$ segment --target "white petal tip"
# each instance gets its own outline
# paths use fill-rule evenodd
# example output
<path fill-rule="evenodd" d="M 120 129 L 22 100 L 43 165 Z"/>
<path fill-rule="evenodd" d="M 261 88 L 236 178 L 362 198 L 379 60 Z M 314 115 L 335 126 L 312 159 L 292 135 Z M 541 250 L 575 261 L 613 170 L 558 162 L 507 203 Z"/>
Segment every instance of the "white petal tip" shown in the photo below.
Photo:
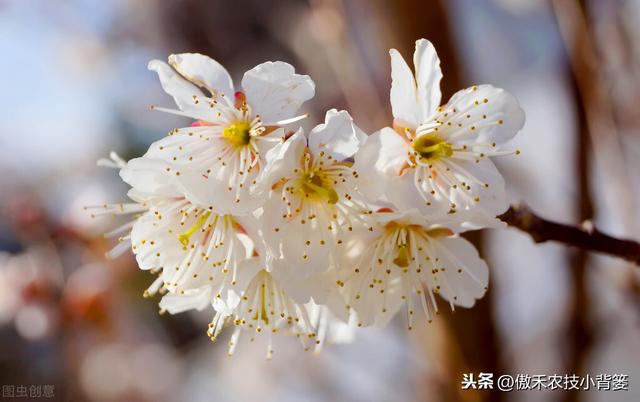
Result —
<path fill-rule="evenodd" d="M 161 60 L 155 59 L 150 61 L 149 62 L 147 66 L 148 70 L 153 71 L 157 71 L 160 67 L 161 63 L 162 65 L 163 63 Z"/>

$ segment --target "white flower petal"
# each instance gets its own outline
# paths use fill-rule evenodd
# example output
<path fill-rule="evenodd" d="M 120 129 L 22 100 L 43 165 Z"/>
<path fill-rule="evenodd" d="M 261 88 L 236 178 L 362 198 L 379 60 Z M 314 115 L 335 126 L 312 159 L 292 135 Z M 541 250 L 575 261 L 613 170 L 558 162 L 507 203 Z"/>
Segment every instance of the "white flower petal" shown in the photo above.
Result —
<path fill-rule="evenodd" d="M 408 209 L 400 211 L 393 211 L 376 214 L 376 221 L 383 225 L 393 221 L 401 224 L 408 225 L 413 224 L 428 227 L 432 225 L 434 221 L 426 218 L 416 209 Z M 442 226 L 443 219 L 437 219 L 437 226 Z"/>
<path fill-rule="evenodd" d="M 443 298 L 458 306 L 467 307 L 473 306 L 476 300 L 482 298 L 487 289 L 489 278 L 489 271 L 486 263 L 479 256 L 476 248 L 468 241 L 459 237 L 438 238 L 432 242 L 433 258 L 439 258 L 440 270 L 438 274 L 439 292 Z"/>
<path fill-rule="evenodd" d="M 259 271 L 265 268 L 264 261 L 260 258 L 254 257 L 246 260 L 241 263 L 238 269 L 238 273 L 233 288 L 239 291 L 244 290 Z"/>
<path fill-rule="evenodd" d="M 204 287 L 206 288 L 194 289 L 182 295 L 172 294 L 170 293 L 163 296 L 158 306 L 172 314 L 176 314 L 191 310 L 196 310 L 201 311 L 212 304 L 212 293 L 211 288 Z"/>
<path fill-rule="evenodd" d="M 439 105 L 441 100 L 440 81 L 442 78 L 442 73 L 440 67 L 440 61 L 434 47 L 428 40 L 422 39 L 416 41 L 414 56 L 414 63 L 416 75 L 417 91 L 417 99 L 421 118 L 419 123 L 425 123 L 429 117 L 431 117 Z"/>
<path fill-rule="evenodd" d="M 259 232 L 259 223 L 257 218 L 252 213 L 247 215 L 237 216 L 233 217 L 238 227 L 238 236 L 244 245 L 244 246 L 247 251 L 246 258 L 249 259 L 256 253 L 261 254 L 260 243 L 258 240 L 260 235 Z"/>
<path fill-rule="evenodd" d="M 363 143 L 366 138 L 366 134 L 356 126 L 353 120 L 347 111 L 338 111 L 334 108 L 326 112 L 325 123 L 318 125 L 312 129 L 309 135 L 309 148 L 314 155 L 319 155 L 321 151 L 326 155 L 330 156 L 336 161 L 341 161 L 351 157 L 358 151 L 359 146 Z"/>
<path fill-rule="evenodd" d="M 121 178 L 135 190 L 135 194 L 139 197 L 177 197 L 182 195 L 174 178 L 167 174 L 166 167 L 169 165 L 163 160 L 140 157 L 128 161 L 125 167 L 121 169 L 119 173 Z"/>
<path fill-rule="evenodd" d="M 449 197 L 456 205 L 458 210 L 466 212 L 465 219 L 472 224 L 477 216 L 477 226 L 485 225 L 494 220 L 494 217 L 508 210 L 509 202 L 506 192 L 504 179 L 491 160 L 485 157 L 474 161 L 454 158 L 442 163 L 451 170 L 445 174 L 455 177 L 456 181 L 465 183 L 469 186 L 465 188 L 459 184 L 455 190 L 448 186 Z"/>
<path fill-rule="evenodd" d="M 315 303 L 325 303 L 332 291 L 336 289 L 335 278 L 335 272 L 331 271 L 327 271 L 304 276 L 300 272 L 300 267 L 290 263 L 285 259 L 278 259 L 271 262 L 271 273 L 278 281 L 289 296 L 298 303 L 303 304 L 308 303 L 312 298 Z"/>
<path fill-rule="evenodd" d="M 291 138 L 289 137 L 296 133 L 286 129 L 284 127 L 280 127 L 270 131 L 266 134 L 261 135 L 255 142 L 255 144 L 261 157 L 265 159 L 266 163 L 266 156 L 272 148 L 281 143 L 287 138 Z M 302 129 L 299 127 L 298 131 Z"/>
<path fill-rule="evenodd" d="M 481 144 L 485 149 L 490 148 L 493 143 L 497 145 L 502 144 L 511 139 L 524 125 L 525 115 L 516 98 L 504 90 L 488 85 L 480 85 L 461 90 L 454 94 L 449 101 L 433 118 L 442 122 L 443 129 L 438 132 L 449 142 L 455 145 L 469 144 L 467 145 Z"/>
<path fill-rule="evenodd" d="M 139 191 L 134 188 L 132 188 L 127 192 L 127 196 L 134 201 L 138 203 L 144 203 L 148 201 L 150 197 L 149 194 L 145 193 Z"/>
<path fill-rule="evenodd" d="M 400 54 L 396 49 L 390 49 L 392 84 L 390 94 L 390 99 L 394 118 L 398 119 L 404 125 L 413 129 L 417 127 L 421 122 L 421 114 L 416 85 L 413 73 L 410 68 Z"/>
<path fill-rule="evenodd" d="M 242 87 L 245 93 L 248 103 L 253 110 L 254 114 L 260 115 L 263 121 L 267 123 L 272 123 L 293 117 L 302 104 L 313 97 L 315 92 L 315 85 L 309 76 L 296 74 L 293 66 L 285 62 L 277 61 L 263 63 L 246 72 L 242 80 Z"/>
<path fill-rule="evenodd" d="M 351 324 L 352 319 L 351 319 L 354 313 L 348 304 L 345 298 L 340 291 L 341 287 L 336 283 L 337 277 L 337 272 L 333 269 L 324 274 L 325 276 L 329 276 L 332 280 L 331 284 L 335 286 L 325 296 L 324 300 L 319 299 L 319 302 L 329 310 L 336 320 Z M 355 329 L 355 325 L 350 325 L 351 331 L 346 330 L 346 334 L 351 332 Z"/>
<path fill-rule="evenodd" d="M 136 220 L 131 231 L 131 243 L 139 268 L 145 270 L 171 268 L 179 266 L 184 254 L 182 247 L 177 238 L 177 233 L 170 233 L 168 229 L 171 228 L 180 227 L 180 214 L 164 213 L 172 208 L 170 204 L 160 208 L 154 208 L 148 211 Z M 158 211 L 159 218 L 154 212 Z"/>
<path fill-rule="evenodd" d="M 241 301 L 241 295 L 258 272 L 265 268 L 262 259 L 257 257 L 244 260 L 239 265 L 234 283 L 233 283 L 226 287 L 226 291 L 222 291 L 220 294 L 221 297 L 216 297 L 213 303 L 213 308 L 224 316 L 230 316 Z"/>
<path fill-rule="evenodd" d="M 212 205 L 218 213 L 237 215 L 249 213 L 259 207 L 262 200 L 250 195 L 250 188 L 259 173 L 262 159 L 257 160 L 260 164 L 249 170 L 253 157 L 247 148 L 241 149 L 233 148 L 220 134 L 220 126 L 204 126 L 179 129 L 153 144 L 145 156 L 151 155 L 166 162 L 167 174 L 173 177 L 182 194 L 194 204 L 207 207 Z"/>
<path fill-rule="evenodd" d="M 338 296 L 334 298 L 341 305 L 339 313 L 335 313 L 330 306 L 332 303 L 324 304 L 320 305 L 312 302 L 305 305 L 311 321 L 317 329 L 316 345 L 314 349 L 314 353 L 320 353 L 325 343 L 333 344 L 340 343 L 349 343 L 354 340 L 357 327 L 356 314 L 349 309 L 345 308 L 345 303 L 337 292 L 333 292 Z"/>
<path fill-rule="evenodd" d="M 170 166 L 181 166 L 188 165 L 195 169 L 198 168 L 202 169 L 211 163 L 210 159 L 213 157 L 214 147 L 211 145 L 222 141 L 218 139 L 221 128 L 217 126 L 198 126 L 196 127 L 187 127 L 174 130 L 164 137 L 152 143 L 143 157 L 151 159 L 159 159 L 165 161 Z"/>
<path fill-rule="evenodd" d="M 410 146 L 399 134 L 389 127 L 385 127 L 378 132 L 368 137 L 360 152 L 356 153 L 356 163 L 360 166 L 369 166 L 374 167 L 375 171 L 383 174 L 398 175 L 404 166 Z"/>
<path fill-rule="evenodd" d="M 245 175 L 246 184 L 241 186 L 238 182 L 238 172 L 236 166 L 220 166 L 206 175 L 205 172 L 189 170 L 182 171 L 178 182 L 185 197 L 194 204 L 205 206 L 213 206 L 217 212 L 222 214 L 245 215 L 250 213 L 262 205 L 263 201 L 250 193 L 250 184 L 257 176 L 258 172 L 254 171 Z"/>
<path fill-rule="evenodd" d="M 172 68 L 167 64 L 159 60 L 151 60 L 148 65 L 148 69 L 157 73 L 159 77 L 162 86 L 166 93 L 172 96 L 180 109 L 188 113 L 195 108 L 193 97 L 204 97 L 204 95 L 200 89 L 190 82 L 181 76 Z"/>
<path fill-rule="evenodd" d="M 335 248 L 336 241 L 335 234 L 328 226 L 333 223 L 329 210 L 319 208 L 314 219 L 310 219 L 307 213 L 303 214 L 296 214 L 292 217 L 287 217 L 287 207 L 278 194 L 273 194 L 264 205 L 265 214 L 261 217 L 264 240 L 273 255 L 282 258 L 289 264 L 294 266 L 301 277 L 305 278 L 315 273 L 323 272 L 329 268 L 331 251 Z M 288 186 L 289 182 L 283 185 Z"/>
<path fill-rule="evenodd" d="M 407 159 L 407 154 L 410 150 L 409 145 L 400 135 L 390 128 L 386 127 L 381 130 L 367 137 L 364 143 L 355 155 L 354 169 L 359 173 L 359 189 L 370 198 L 374 200 L 384 193 L 388 180 L 394 180 L 400 172 Z"/>
<path fill-rule="evenodd" d="M 205 55 L 194 53 L 185 53 L 181 54 L 174 54 L 169 57 L 169 64 L 185 78 L 197 85 L 205 88 L 212 94 L 224 94 L 232 100 L 234 95 L 232 79 L 226 69 L 216 61 Z"/>
<path fill-rule="evenodd" d="M 365 326 L 374 325 L 381 327 L 386 326 L 391 319 L 404 303 L 403 296 L 407 297 L 411 292 L 405 290 L 398 269 L 390 270 L 388 274 L 383 272 L 379 275 L 372 270 L 383 266 L 377 263 L 378 256 L 374 255 L 376 251 L 377 241 L 381 235 L 380 228 L 376 228 L 373 232 L 366 230 L 358 230 L 351 234 L 347 239 L 344 246 L 339 249 L 337 254 L 338 274 L 344 284 L 343 290 L 347 298 L 349 305 L 355 309 L 359 323 Z M 379 292 L 372 280 L 383 280 L 384 293 Z"/>
<path fill-rule="evenodd" d="M 297 132 L 286 140 L 279 143 L 269 150 L 266 154 L 265 159 L 266 163 L 256 181 L 256 185 L 252 187 L 253 194 L 263 194 L 271 189 L 271 186 L 285 177 L 290 177 L 294 169 L 299 166 L 307 141 L 307 140 L 301 127 Z"/>
<path fill-rule="evenodd" d="M 386 184 L 385 194 L 387 199 L 400 210 L 416 209 L 424 216 L 432 219 L 444 216 L 448 210 L 451 202 L 438 193 L 434 194 L 426 193 L 418 189 L 415 182 L 415 169 L 409 169 L 401 175 L 388 180 Z"/>

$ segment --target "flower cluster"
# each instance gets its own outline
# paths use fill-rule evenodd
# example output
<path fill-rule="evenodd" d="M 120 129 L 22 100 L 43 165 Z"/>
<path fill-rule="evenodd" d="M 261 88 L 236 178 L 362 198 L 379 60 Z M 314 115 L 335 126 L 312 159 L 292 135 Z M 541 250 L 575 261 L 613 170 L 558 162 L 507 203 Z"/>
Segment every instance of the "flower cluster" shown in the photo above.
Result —
<path fill-rule="evenodd" d="M 133 220 L 111 233 L 121 240 L 114 253 L 132 248 L 140 268 L 158 275 L 144 295 L 163 294 L 159 307 L 171 313 L 212 308 L 215 312 L 207 333 L 214 340 L 226 325 L 235 326 L 229 345 L 232 354 L 243 331 L 267 337 L 270 357 L 272 333 L 283 332 L 296 335 L 306 348 L 319 347 L 338 322 L 352 322 L 352 326 L 385 325 L 404 305 L 411 330 L 415 309 L 422 310 L 429 321 L 437 310 L 437 296 L 452 306 L 469 307 L 486 292 L 489 270 L 472 244 L 458 235 L 465 230 L 499 226 L 496 216 L 508 209 L 504 181 L 490 157 L 512 153 L 501 148 L 524 124 L 524 114 L 513 95 L 487 84 L 461 90 L 442 106 L 439 84 L 442 74 L 433 44 L 423 39 L 416 41 L 414 73 L 396 50 L 391 50 L 392 85 L 390 97 L 394 119 L 389 126 L 367 136 L 346 111 L 328 110 L 323 123 L 307 132 L 295 124 L 307 116 L 298 112 L 302 104 L 314 96 L 315 85 L 309 76 L 297 74 L 292 66 L 283 62 L 265 62 L 246 72 L 238 88 L 220 63 L 200 54 L 171 55 L 168 64 L 154 59 L 148 67 L 158 74 L 163 89 L 174 98 L 178 109 L 152 108 L 194 119 L 192 126 L 170 131 L 168 136 L 152 144 L 144 156 L 125 162 L 114 155 L 100 163 L 118 168 L 122 179 L 131 186 L 128 196 L 134 202 L 94 208 L 94 213 L 132 214 Z"/>

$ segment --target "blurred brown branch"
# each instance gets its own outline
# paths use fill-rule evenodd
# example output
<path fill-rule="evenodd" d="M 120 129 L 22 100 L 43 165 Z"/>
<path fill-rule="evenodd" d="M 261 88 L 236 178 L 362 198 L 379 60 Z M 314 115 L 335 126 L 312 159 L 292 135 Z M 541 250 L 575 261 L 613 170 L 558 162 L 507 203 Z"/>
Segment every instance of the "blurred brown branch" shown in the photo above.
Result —
<path fill-rule="evenodd" d="M 551 241 L 556 241 L 585 250 L 599 252 L 625 259 L 640 266 L 640 243 L 632 240 L 616 238 L 603 233 L 596 229 L 590 221 L 585 221 L 581 227 L 563 224 L 547 220 L 538 216 L 524 204 L 513 205 L 503 214 L 498 217 L 507 224 L 529 234 L 536 243 Z"/>

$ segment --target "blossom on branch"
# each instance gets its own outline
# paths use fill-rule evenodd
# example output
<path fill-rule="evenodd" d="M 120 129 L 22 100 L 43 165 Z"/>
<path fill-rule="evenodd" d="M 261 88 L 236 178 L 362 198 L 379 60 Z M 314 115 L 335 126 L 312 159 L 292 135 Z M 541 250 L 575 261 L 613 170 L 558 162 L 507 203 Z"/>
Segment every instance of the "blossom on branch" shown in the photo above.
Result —
<path fill-rule="evenodd" d="M 501 145 L 512 138 L 524 125 L 524 113 L 515 98 L 505 91 L 488 85 L 474 86 L 455 93 L 447 104 L 440 106 L 441 94 L 439 86 L 442 76 L 439 59 L 432 44 L 425 39 L 417 40 L 414 56 L 415 75 L 395 48 L 390 51 L 391 59 L 392 83 L 390 98 L 394 118 L 393 127 L 386 127 L 371 135 L 356 156 L 356 168 L 362 171 L 363 179 L 362 191 L 367 191 L 372 198 L 384 197 L 400 210 L 415 208 L 428 217 L 459 213 L 461 221 L 471 228 L 479 228 L 499 224 L 495 217 L 508 209 L 504 180 L 489 157 L 513 153 L 501 149 Z"/>
<path fill-rule="evenodd" d="M 459 235 L 465 230 L 497 226 L 497 216 L 508 208 L 504 180 L 489 157 L 512 153 L 501 148 L 524 124 L 524 114 L 513 96 L 489 85 L 476 86 L 457 92 L 447 104 L 440 106 L 440 62 L 431 43 L 423 39 L 416 42 L 413 72 L 395 49 L 391 51 L 393 124 L 369 136 L 358 127 L 347 111 L 328 110 L 323 123 L 306 132 L 296 122 L 307 116 L 297 110 L 315 94 L 315 84 L 308 76 L 297 74 L 292 66 L 283 62 L 264 62 L 245 73 L 238 91 L 226 70 L 217 62 L 200 54 L 171 55 L 168 64 L 154 59 L 148 66 L 159 75 L 162 88 L 175 99 L 178 109 L 153 108 L 195 119 L 193 126 L 172 130 L 169 136 L 153 143 L 143 156 L 126 162 L 114 155 L 98 163 L 119 169 L 121 178 L 132 187 L 127 194 L 133 202 L 92 208 L 93 214 L 128 214 L 132 219 L 109 234 L 120 237 L 112 256 L 131 247 L 140 268 L 159 275 L 144 295 L 164 294 L 159 307 L 170 314 L 211 308 L 213 317 L 207 332 L 214 341 L 226 326 L 234 326 L 228 350 L 232 355 L 245 331 L 251 339 L 266 339 L 268 358 L 273 354 L 272 335 L 282 332 L 299 338 L 305 350 L 320 350 L 325 341 L 351 340 L 356 326 L 385 325 L 405 306 L 409 330 L 414 327 L 414 311 L 421 310 L 430 323 L 441 298 L 451 306 L 471 307 L 487 290 L 489 270 L 473 245 Z"/>
<path fill-rule="evenodd" d="M 295 115 L 301 105 L 315 95 L 315 85 L 309 76 L 296 74 L 292 66 L 283 62 L 269 62 L 263 63 L 246 72 L 242 80 L 242 89 L 234 92 L 233 83 L 228 73 L 220 64 L 205 56 L 197 54 L 182 54 L 169 56 L 169 65 L 158 60 L 149 63 L 149 68 L 157 72 L 164 90 L 173 97 L 180 110 L 152 107 L 158 110 L 190 117 L 196 120 L 192 127 L 172 130 L 167 137 L 152 144 L 145 156 L 166 161 L 168 170 L 176 176 L 186 197 L 194 203 L 206 206 L 213 206 L 222 213 L 244 214 L 249 213 L 260 205 L 260 201 L 249 195 L 249 189 L 264 166 L 266 152 L 280 142 L 286 132 L 282 126 L 303 119 L 307 114 Z"/>
<path fill-rule="evenodd" d="M 256 193 L 268 192 L 260 222 L 263 237 L 271 256 L 292 267 L 292 274 L 303 277 L 328 270 L 334 249 L 340 247 L 354 227 L 366 225 L 366 217 L 369 212 L 366 201 L 354 186 L 358 174 L 347 160 L 353 156 L 366 136 L 355 124 L 347 111 L 327 111 L 325 122 L 312 129 L 308 136 L 301 130 L 271 150 L 267 156 L 268 164 L 259 177 L 254 189 Z"/>

